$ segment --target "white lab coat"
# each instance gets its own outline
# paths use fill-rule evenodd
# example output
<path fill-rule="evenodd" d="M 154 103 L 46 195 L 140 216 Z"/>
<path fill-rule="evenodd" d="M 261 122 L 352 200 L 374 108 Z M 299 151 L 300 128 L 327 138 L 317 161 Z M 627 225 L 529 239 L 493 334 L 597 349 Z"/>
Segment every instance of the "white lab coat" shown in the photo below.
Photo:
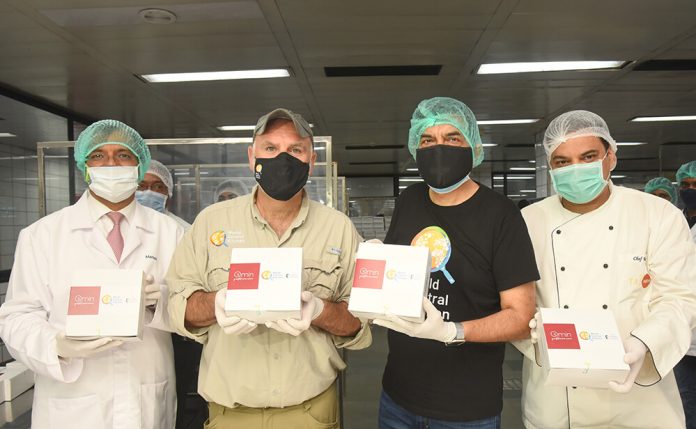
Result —
<path fill-rule="evenodd" d="M 666 201 L 635 190 L 612 185 L 610 199 L 599 208 L 581 216 L 563 208 L 557 195 L 522 209 L 533 244 L 541 278 L 536 284 L 537 305 L 541 307 L 587 309 L 605 309 L 614 313 L 620 332 L 624 338 L 632 335 L 640 339 L 649 349 L 635 385 L 628 394 L 619 394 L 607 389 L 598 389 L 544 386 L 544 370 L 535 363 L 534 349 L 529 340 L 514 343 L 524 355 L 522 408 L 524 425 L 529 429 L 592 428 L 683 428 L 685 424 L 682 406 L 672 369 L 689 347 L 693 317 L 696 312 L 696 297 L 690 286 L 695 283 L 694 269 L 696 261 L 686 222 L 680 211 Z M 647 273 L 651 278 L 649 286 L 642 286 Z"/>
<path fill-rule="evenodd" d="M 168 210 L 167 209 L 164 213 L 164 214 L 174 220 L 182 227 L 184 231 L 190 229 L 191 225 L 183 219 L 177 216 Z"/>
<path fill-rule="evenodd" d="M 90 217 L 86 192 L 76 204 L 49 215 L 22 230 L 19 237 L 6 300 L 0 310 L 0 334 L 12 356 L 35 372 L 35 386 L 32 419 L 33 429 L 55 428 L 64 429 L 174 429 L 176 395 L 171 334 L 162 329 L 167 329 L 167 290 L 162 290 L 162 297 L 155 312 L 146 311 L 146 324 L 141 342 L 127 342 L 118 347 L 85 359 L 58 359 L 54 336 L 64 330 L 71 274 L 77 269 L 137 269 L 151 275 L 165 289 L 164 278 L 175 247 L 182 235 L 182 230 L 174 221 L 161 214 L 137 204 L 127 232 L 120 265 L 116 260 L 104 234 Z"/>

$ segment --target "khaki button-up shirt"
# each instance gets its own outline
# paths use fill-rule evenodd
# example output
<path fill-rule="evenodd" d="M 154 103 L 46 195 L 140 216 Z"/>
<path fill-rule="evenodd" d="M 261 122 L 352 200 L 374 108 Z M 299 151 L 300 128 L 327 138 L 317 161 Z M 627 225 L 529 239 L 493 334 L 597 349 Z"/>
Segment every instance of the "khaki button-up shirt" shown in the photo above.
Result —
<path fill-rule="evenodd" d="M 361 330 L 353 337 L 338 337 L 313 326 L 297 337 L 259 326 L 249 334 L 236 336 L 225 334 L 217 323 L 205 328 L 186 328 L 184 321 L 187 299 L 195 290 L 216 291 L 227 286 L 231 249 L 235 247 L 301 247 L 303 251 L 303 290 L 310 290 L 316 297 L 335 302 L 348 301 L 354 273 L 354 257 L 360 238 L 350 220 L 343 214 L 311 200 L 305 195 L 297 217 L 280 239 L 255 206 L 256 187 L 251 194 L 211 206 L 201 212 L 175 252 L 167 277 L 170 290 L 169 308 L 172 325 L 179 333 L 204 344 L 200 368 L 198 391 L 208 401 L 231 407 L 241 405 L 252 407 L 282 407 L 296 405 L 321 393 L 334 382 L 339 371 L 346 367 L 336 348 L 361 349 L 371 345 L 371 335 L 367 322 L 361 319 Z"/>

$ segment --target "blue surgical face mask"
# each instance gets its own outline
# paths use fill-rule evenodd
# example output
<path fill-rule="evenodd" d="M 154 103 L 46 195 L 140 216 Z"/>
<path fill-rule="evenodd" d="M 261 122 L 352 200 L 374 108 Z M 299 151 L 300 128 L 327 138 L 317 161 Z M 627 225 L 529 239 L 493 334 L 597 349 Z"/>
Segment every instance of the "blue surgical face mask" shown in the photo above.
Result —
<path fill-rule="evenodd" d="M 595 199 L 600 194 L 609 181 L 604 179 L 603 168 L 603 161 L 606 156 L 602 160 L 590 163 L 581 163 L 550 170 L 550 174 L 554 188 L 561 197 L 575 204 L 585 204 Z"/>
<path fill-rule="evenodd" d="M 135 197 L 138 203 L 162 213 L 166 212 L 165 211 L 165 207 L 167 196 L 150 190 L 144 191 L 135 191 Z"/>

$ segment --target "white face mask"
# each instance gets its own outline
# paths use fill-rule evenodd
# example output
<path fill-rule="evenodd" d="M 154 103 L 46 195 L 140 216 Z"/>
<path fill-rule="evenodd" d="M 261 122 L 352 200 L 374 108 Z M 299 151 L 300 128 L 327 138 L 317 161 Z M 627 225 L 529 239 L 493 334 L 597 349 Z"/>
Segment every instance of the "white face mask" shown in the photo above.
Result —
<path fill-rule="evenodd" d="M 114 166 L 112 167 L 89 167 L 87 171 L 90 182 L 89 185 L 90 190 L 99 196 L 113 203 L 118 203 L 125 200 L 133 195 L 138 185 L 138 166 Z"/>

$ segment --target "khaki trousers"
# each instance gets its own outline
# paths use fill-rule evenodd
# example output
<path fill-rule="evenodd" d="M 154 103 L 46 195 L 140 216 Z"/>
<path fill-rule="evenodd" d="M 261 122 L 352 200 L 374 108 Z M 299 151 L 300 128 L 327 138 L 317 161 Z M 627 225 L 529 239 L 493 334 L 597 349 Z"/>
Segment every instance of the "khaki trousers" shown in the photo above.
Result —
<path fill-rule="evenodd" d="M 209 410 L 209 417 L 204 425 L 204 429 L 341 429 L 338 420 L 338 400 L 336 383 L 334 383 L 327 390 L 315 397 L 307 400 L 300 404 L 294 406 L 282 408 L 253 408 L 241 406 L 234 408 L 229 408 L 212 402 L 208 404 Z"/>

